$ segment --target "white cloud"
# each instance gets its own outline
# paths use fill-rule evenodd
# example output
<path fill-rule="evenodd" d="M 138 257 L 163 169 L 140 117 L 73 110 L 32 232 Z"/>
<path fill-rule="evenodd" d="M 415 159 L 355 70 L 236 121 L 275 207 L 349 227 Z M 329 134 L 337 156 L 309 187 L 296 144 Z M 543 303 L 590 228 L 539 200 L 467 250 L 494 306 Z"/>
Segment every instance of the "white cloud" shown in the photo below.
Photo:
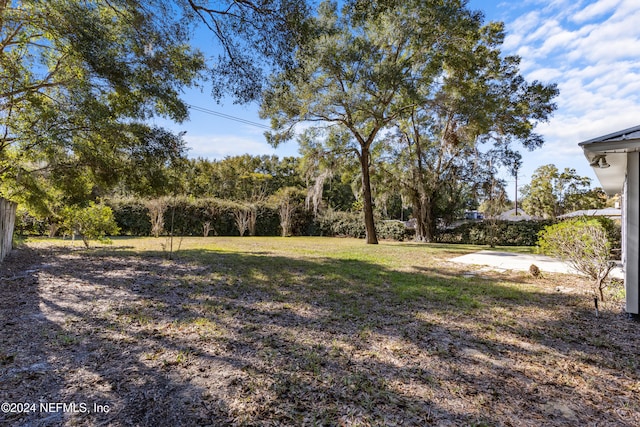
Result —
<path fill-rule="evenodd" d="M 575 40 L 576 34 L 568 31 L 562 30 L 561 31 L 559 26 L 554 32 L 554 34 L 547 37 L 543 43 L 539 51 L 539 54 L 545 56 L 556 50 L 561 48 L 570 46 L 573 41 Z"/>
<path fill-rule="evenodd" d="M 541 20 L 541 14 L 537 11 L 533 11 L 516 19 L 514 22 L 508 24 L 507 30 L 508 30 L 503 46 L 504 50 L 514 50 L 517 48 L 522 46 L 523 41 L 527 34 L 538 26 Z"/>
<path fill-rule="evenodd" d="M 570 18 L 574 22 L 579 23 L 583 23 L 608 13 L 615 9 L 619 4 L 621 0 L 602 0 L 595 3 L 589 5 L 575 14 Z"/>
<path fill-rule="evenodd" d="M 213 159 L 221 159 L 226 157 L 246 154 L 257 155 L 277 155 L 281 157 L 295 155 L 297 154 L 295 145 L 289 144 L 284 144 L 276 149 L 270 146 L 264 139 L 264 137 L 239 136 L 230 134 L 224 135 L 217 134 L 205 135 L 191 135 L 187 134 L 184 139 L 190 149 L 188 155 L 193 158 L 198 157 Z"/>
<path fill-rule="evenodd" d="M 554 163 L 560 168 L 575 167 L 581 175 L 592 177 L 597 186 L 595 176 L 585 160 L 579 142 L 640 124 L 640 5 L 639 0 L 554 0 L 528 0 L 522 8 L 524 14 L 506 23 L 507 36 L 503 48 L 505 54 L 516 53 L 522 57 L 521 71 L 527 79 L 557 83 L 561 93 L 557 99 L 558 109 L 548 123 L 539 124 L 536 130 L 544 136 L 546 142 L 542 149 L 523 153 L 524 162 L 523 175 L 529 175 L 540 165 Z"/>

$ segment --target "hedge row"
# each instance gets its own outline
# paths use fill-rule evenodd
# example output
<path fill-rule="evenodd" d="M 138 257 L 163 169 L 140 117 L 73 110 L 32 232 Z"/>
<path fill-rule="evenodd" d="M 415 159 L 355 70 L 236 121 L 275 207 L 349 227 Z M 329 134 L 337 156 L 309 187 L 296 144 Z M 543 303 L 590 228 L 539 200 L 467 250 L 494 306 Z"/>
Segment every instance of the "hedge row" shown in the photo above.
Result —
<path fill-rule="evenodd" d="M 538 234 L 545 226 L 553 224 L 555 221 L 547 220 L 541 221 L 521 221 L 517 222 L 507 221 L 482 221 L 465 223 L 452 229 L 440 230 L 436 237 L 437 241 L 443 243 L 475 244 L 480 245 L 517 246 L 535 246 L 538 240 Z"/>
<path fill-rule="evenodd" d="M 366 236 L 363 214 L 359 213 L 335 211 L 329 211 L 317 218 L 320 235 L 345 237 L 362 238 Z M 416 230 L 409 229 L 400 221 L 385 221 L 377 218 L 376 225 L 376 232 L 379 239 L 403 241 L 412 238 Z"/>
<path fill-rule="evenodd" d="M 210 235 L 235 236 L 240 234 L 233 213 L 244 206 L 233 202 L 217 199 L 196 199 L 180 198 L 168 201 L 164 214 L 164 232 L 168 233 L 173 216 L 173 230 L 175 235 L 203 235 L 204 224 L 209 221 L 211 229 Z M 361 213 L 330 211 L 316 218 L 300 204 L 293 210 L 292 227 L 292 234 L 300 236 L 332 236 L 365 238 L 364 220 Z M 122 234 L 128 235 L 145 236 L 152 235 L 148 204 L 138 199 L 120 199 L 108 201 Z M 265 203 L 253 204 L 257 214 L 255 236 L 281 236 L 280 220 L 278 207 Z M 402 222 L 377 220 L 376 228 L 379 239 L 405 240 L 411 238 L 413 230 L 407 229 Z"/>
<path fill-rule="evenodd" d="M 486 245 L 494 244 L 500 246 L 536 246 L 540 232 L 547 226 L 558 222 L 551 220 L 542 220 L 540 221 L 522 221 L 518 222 L 504 221 L 486 221 L 465 223 L 452 229 L 440 230 L 436 237 L 438 242 L 445 243 L 452 243 Z M 621 227 L 617 222 L 605 217 L 594 217 L 603 227 L 614 251 L 621 249 Z"/>
<path fill-rule="evenodd" d="M 236 221 L 235 212 L 249 207 L 233 202 L 214 198 L 198 199 L 181 197 L 165 199 L 164 222 L 163 234 L 168 234 L 173 223 L 173 233 L 177 235 L 204 236 L 205 224 L 209 223 L 209 235 L 236 236 L 240 234 Z M 546 226 L 555 222 L 554 221 L 486 221 L 465 223 L 453 229 L 440 230 L 435 237 L 438 242 L 486 245 L 491 244 L 503 246 L 533 246 L 537 244 L 539 232 Z M 298 203 L 293 212 L 291 223 L 291 234 L 299 236 L 332 236 L 365 238 L 365 229 L 362 213 L 329 211 L 317 217 L 303 207 L 303 203 Z M 152 235 L 152 227 L 149 213 L 149 200 L 131 199 L 113 199 L 105 202 L 113 211 L 116 222 L 122 235 L 145 236 Z M 256 215 L 255 236 L 281 236 L 279 208 L 265 202 L 251 205 Z M 379 239 L 406 240 L 413 238 L 414 230 L 407 229 L 401 221 L 385 221 L 378 219 L 375 224 Z M 19 210 L 16 220 L 16 233 L 23 235 L 44 235 L 48 233 L 49 225 L 46 221 L 33 218 L 24 210 Z M 597 218 L 606 229 L 613 248 L 620 248 L 620 226 L 613 221 L 603 218 Z"/>
<path fill-rule="evenodd" d="M 276 236 L 281 234 L 278 207 L 263 203 L 258 203 L 250 206 L 213 198 L 200 199 L 176 198 L 166 200 L 163 216 L 164 227 L 160 234 L 167 234 L 173 229 L 173 234 L 187 236 L 204 235 L 207 223 L 209 228 L 208 235 L 235 236 L 240 235 L 235 216 L 238 211 L 254 210 L 256 216 L 255 227 L 255 236 Z M 146 236 L 152 235 L 152 226 L 149 213 L 149 203 L 138 199 L 119 199 L 106 201 L 112 209 L 117 223 L 123 235 Z M 294 234 L 308 234 L 309 214 L 298 206 L 293 213 L 292 230 Z M 248 229 L 244 234 L 249 234 Z"/>

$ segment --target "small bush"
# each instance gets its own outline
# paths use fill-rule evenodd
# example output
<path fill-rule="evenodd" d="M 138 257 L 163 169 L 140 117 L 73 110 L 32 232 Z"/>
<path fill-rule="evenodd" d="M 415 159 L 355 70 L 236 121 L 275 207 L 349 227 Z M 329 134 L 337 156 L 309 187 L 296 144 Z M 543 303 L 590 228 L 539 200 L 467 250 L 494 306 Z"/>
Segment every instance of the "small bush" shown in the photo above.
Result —
<path fill-rule="evenodd" d="M 376 231 L 379 238 L 384 239 L 390 240 L 403 241 L 411 238 L 415 234 L 415 230 L 407 228 L 402 221 L 392 220 L 387 221 L 376 221 Z"/>
<path fill-rule="evenodd" d="M 542 252 L 559 258 L 571 265 L 574 269 L 592 280 L 594 293 L 603 300 L 603 288 L 606 286 L 609 274 L 615 264 L 610 261 L 610 244 L 607 238 L 606 231 L 598 220 L 575 219 L 575 220 L 566 221 L 546 227 L 540 234 L 538 243 Z"/>
<path fill-rule="evenodd" d="M 87 208 L 69 207 L 65 208 L 63 215 L 63 226 L 68 232 L 80 234 L 86 247 L 89 248 L 89 240 L 98 240 L 109 243 L 111 242 L 104 236 L 117 234 L 119 230 L 114 218 L 111 208 L 102 204 L 94 204 L 92 201 Z"/>

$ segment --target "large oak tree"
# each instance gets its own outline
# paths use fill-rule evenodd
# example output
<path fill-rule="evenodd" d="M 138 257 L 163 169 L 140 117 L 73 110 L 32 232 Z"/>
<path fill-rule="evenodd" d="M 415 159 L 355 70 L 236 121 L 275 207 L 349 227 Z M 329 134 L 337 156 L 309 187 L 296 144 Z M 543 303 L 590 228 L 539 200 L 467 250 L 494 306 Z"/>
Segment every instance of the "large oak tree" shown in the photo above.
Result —
<path fill-rule="evenodd" d="M 481 15 L 470 11 L 459 2 L 423 1 L 395 2 L 373 2 L 356 1 L 347 3 L 340 11 L 336 3 L 326 2 L 321 4 L 312 32 L 316 36 L 297 50 L 297 69 L 281 73 L 273 78 L 271 87 L 265 92 L 262 113 L 263 117 L 271 117 L 275 133 L 268 136 L 274 144 L 293 136 L 294 124 L 304 122 L 342 127 L 351 133 L 352 139 L 350 150 L 358 159 L 362 174 L 362 199 L 368 243 L 377 243 L 374 220 L 370 170 L 372 149 L 382 140 L 384 130 L 396 120 L 411 113 L 419 99 L 419 92 L 430 85 L 437 84 L 447 57 L 456 51 L 459 44 L 480 27 Z"/>
<path fill-rule="evenodd" d="M 416 1 L 399 2 L 350 2 L 339 12 L 336 3 L 322 3 L 316 22 L 316 37 L 312 44 L 303 46 L 298 52 L 299 69 L 277 75 L 265 95 L 262 114 L 271 118 L 275 132 L 269 135 L 273 143 L 293 136 L 294 125 L 301 122 L 342 127 L 352 133 L 351 150 L 361 164 L 363 203 L 368 243 L 376 243 L 371 177 L 371 155 L 393 139 L 391 129 L 396 129 L 398 137 L 406 146 L 404 154 L 398 153 L 396 171 L 409 177 L 404 185 L 413 189 L 411 196 L 419 227 L 418 235 L 421 240 L 432 240 L 436 201 L 450 183 L 469 174 L 468 164 L 481 142 L 491 141 L 506 153 L 511 142 L 518 141 L 530 149 L 542 145 L 542 138 L 533 131 L 537 121 L 546 120 L 556 106 L 550 100 L 558 93 L 555 86 L 526 82 L 518 73 L 519 58 L 502 56 L 499 48 L 505 35 L 501 23 L 483 24 L 483 14 L 468 9 L 464 1 Z"/>

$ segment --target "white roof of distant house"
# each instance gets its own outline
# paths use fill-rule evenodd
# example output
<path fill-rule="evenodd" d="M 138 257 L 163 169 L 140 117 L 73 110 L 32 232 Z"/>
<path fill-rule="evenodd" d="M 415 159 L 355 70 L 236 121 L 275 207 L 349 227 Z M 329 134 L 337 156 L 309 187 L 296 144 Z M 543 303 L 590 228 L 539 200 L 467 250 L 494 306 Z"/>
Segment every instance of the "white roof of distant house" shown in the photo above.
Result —
<path fill-rule="evenodd" d="M 587 216 L 585 217 L 599 216 L 613 218 L 621 218 L 621 209 L 611 208 L 607 208 L 605 209 L 600 209 L 580 210 L 572 212 L 559 216 L 560 219 L 567 218 L 578 217 Z"/>
<path fill-rule="evenodd" d="M 516 216 L 516 209 L 512 209 L 502 213 L 498 217 L 499 220 L 516 221 L 532 220 L 537 219 L 525 213 L 522 209 L 518 208 Z"/>

